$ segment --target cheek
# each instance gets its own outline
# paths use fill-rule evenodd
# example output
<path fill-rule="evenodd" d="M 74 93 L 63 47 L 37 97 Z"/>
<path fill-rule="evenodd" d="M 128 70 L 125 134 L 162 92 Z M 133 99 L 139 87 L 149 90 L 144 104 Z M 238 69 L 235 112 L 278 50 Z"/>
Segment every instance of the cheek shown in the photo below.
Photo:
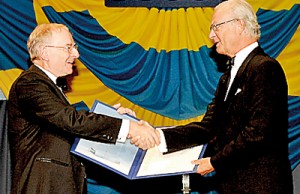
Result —
<path fill-rule="evenodd" d="M 67 60 L 68 58 L 64 55 L 58 55 L 54 58 L 53 62 L 55 63 L 55 67 L 58 69 L 62 70 L 66 68 L 67 66 L 68 68 Z"/>
<path fill-rule="evenodd" d="M 221 39 L 222 46 L 224 50 L 226 50 L 230 49 L 230 48 L 233 44 L 233 42 L 230 36 L 223 36 Z"/>
<path fill-rule="evenodd" d="M 217 46 L 217 48 L 220 54 L 224 54 L 224 50 L 226 47 L 226 41 L 223 37 L 219 37 L 219 42 Z"/>

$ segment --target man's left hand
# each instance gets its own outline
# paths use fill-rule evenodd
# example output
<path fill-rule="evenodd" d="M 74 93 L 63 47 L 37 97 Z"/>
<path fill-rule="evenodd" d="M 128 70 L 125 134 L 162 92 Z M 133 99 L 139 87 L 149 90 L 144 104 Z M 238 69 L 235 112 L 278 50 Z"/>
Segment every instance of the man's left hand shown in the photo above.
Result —
<path fill-rule="evenodd" d="M 206 158 L 204 158 L 197 160 L 192 161 L 192 164 L 194 164 L 198 165 L 197 172 L 198 173 L 202 175 L 202 176 L 214 171 L 214 167 L 211 164 L 210 159 L 212 158 L 208 157 Z"/>

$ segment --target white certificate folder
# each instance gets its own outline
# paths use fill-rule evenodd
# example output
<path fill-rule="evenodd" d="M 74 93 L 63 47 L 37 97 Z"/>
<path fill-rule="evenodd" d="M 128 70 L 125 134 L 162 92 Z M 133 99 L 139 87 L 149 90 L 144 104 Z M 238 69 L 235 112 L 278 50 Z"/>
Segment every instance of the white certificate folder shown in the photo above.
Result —
<path fill-rule="evenodd" d="M 84 158 L 103 167 L 104 167 L 129 179 L 138 179 L 156 177 L 178 175 L 183 174 L 196 173 L 197 165 L 190 164 L 192 160 L 199 159 L 203 156 L 206 145 L 202 145 L 187 149 L 167 154 L 163 154 L 155 147 L 148 150 L 143 150 L 129 143 L 131 141 L 127 139 L 125 143 L 119 143 L 113 144 L 91 141 L 81 138 L 76 138 L 76 139 L 71 149 L 71 152 L 76 155 Z M 138 119 L 127 114 L 120 115 L 115 108 L 96 100 L 92 108 L 92 112 L 122 119 L 138 120 Z"/>

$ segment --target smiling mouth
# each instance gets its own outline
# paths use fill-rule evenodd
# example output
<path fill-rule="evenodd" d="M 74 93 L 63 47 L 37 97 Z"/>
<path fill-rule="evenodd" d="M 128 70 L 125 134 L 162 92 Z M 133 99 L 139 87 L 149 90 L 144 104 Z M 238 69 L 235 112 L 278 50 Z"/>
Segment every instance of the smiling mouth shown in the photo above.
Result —
<path fill-rule="evenodd" d="M 73 65 L 75 64 L 75 61 L 69 61 L 66 63 Z"/>

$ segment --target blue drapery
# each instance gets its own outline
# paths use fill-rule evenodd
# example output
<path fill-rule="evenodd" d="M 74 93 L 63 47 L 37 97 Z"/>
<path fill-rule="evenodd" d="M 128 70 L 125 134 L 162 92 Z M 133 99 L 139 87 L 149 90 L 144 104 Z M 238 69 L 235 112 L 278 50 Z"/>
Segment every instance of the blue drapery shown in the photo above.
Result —
<path fill-rule="evenodd" d="M 284 11 L 276 12 L 265 10 L 259 9 L 257 13 L 258 20 L 261 27 L 261 38 L 260 40 L 261 46 L 267 54 L 274 58 L 275 58 L 279 55 L 289 42 L 296 31 L 300 23 L 300 4 L 294 6 L 288 11 Z"/>
<path fill-rule="evenodd" d="M 133 43 L 127 45 L 123 43 L 115 37 L 108 34 L 99 24 L 96 20 L 89 15 L 88 11 L 79 12 L 58 13 L 51 7 L 45 7 L 44 10 L 47 16 L 52 22 L 63 23 L 67 25 L 73 33 L 75 39 L 79 46 L 79 50 L 81 54 L 80 60 L 102 81 L 110 88 L 135 103 L 147 109 L 165 116 L 176 119 L 184 119 L 194 117 L 203 114 L 213 95 L 214 90 L 221 72 L 217 72 L 217 65 L 215 65 L 213 59 L 209 57 L 211 50 L 206 47 L 202 47 L 198 52 L 190 51 L 186 49 L 168 52 L 164 51 L 158 53 L 153 47 L 148 51 L 144 50 L 140 45 Z M 89 17 L 89 22 L 88 27 L 79 25 L 78 24 L 86 22 Z M 76 25 L 73 24 L 76 20 Z"/>
<path fill-rule="evenodd" d="M 80 45 L 79 50 L 81 54 L 80 60 L 101 80 L 110 88 L 133 102 L 157 113 L 176 119 L 190 118 L 204 113 L 207 105 L 211 99 L 219 77 L 222 73 L 217 70 L 216 62 L 211 57 L 212 49 L 204 46 L 197 51 L 191 51 L 187 49 L 175 50 L 167 52 L 163 50 L 158 52 L 153 48 L 146 50 L 136 43 L 125 44 L 116 37 L 107 33 L 95 19 L 86 11 L 56 12 L 51 6 L 42 7 L 46 15 L 51 22 L 63 23 L 70 27 L 76 42 Z M 0 11 L 1 21 L 0 69 L 5 70 L 13 68 L 28 69 L 26 62 L 29 58 L 26 47 L 27 37 L 37 24 L 36 24 L 32 1 L 17 0 L 1 2 Z M 274 11 L 260 9 L 256 12 L 261 26 L 262 36 L 259 43 L 271 57 L 277 57 L 286 46 L 297 29 L 300 22 L 300 4 L 295 4 L 290 10 Z M 297 97 L 290 96 L 289 100 L 290 110 L 290 136 L 295 140 L 299 139 L 297 131 L 299 124 L 299 110 L 300 104 Z M 299 151 L 292 158 L 297 158 Z"/>
<path fill-rule="evenodd" d="M 58 13 L 51 7 L 43 7 L 44 11 L 51 22 L 64 23 L 70 28 L 79 46 L 79 50 L 81 54 L 80 60 L 107 86 L 131 101 L 147 109 L 160 114 L 177 120 L 190 118 L 204 113 L 207 105 L 213 96 L 213 93 L 221 73 L 217 69 L 217 64 L 210 56 L 213 51 L 205 46 L 200 48 L 199 51 L 190 51 L 186 49 L 174 50 L 169 52 L 163 51 L 157 52 L 153 47 L 146 51 L 136 43 L 124 44 L 114 36 L 109 35 L 93 17 L 87 11 L 79 12 L 70 12 Z M 291 10 L 287 11 L 274 12 L 269 10 L 259 10 L 257 13 L 259 21 L 261 25 L 262 35 L 260 42 L 261 45 L 270 56 L 276 58 L 286 46 L 297 29 L 300 21 L 300 5 L 295 5 Z M 88 25 L 77 25 L 88 21 Z"/>
<path fill-rule="evenodd" d="M 63 23 L 70 27 L 75 39 L 79 46 L 79 50 L 81 54 L 80 60 L 107 86 L 134 103 L 159 114 L 178 120 L 191 118 L 204 113 L 207 105 L 210 101 L 219 78 L 221 74 L 217 69 L 216 63 L 210 56 L 212 49 L 205 46 L 199 48 L 199 51 L 192 51 L 184 49 L 167 52 L 163 51 L 157 52 L 153 47 L 146 51 L 136 43 L 124 44 L 117 37 L 109 35 L 94 18 L 90 15 L 88 11 L 77 12 L 73 11 L 58 13 L 51 7 L 44 7 L 43 10 L 51 22 Z M 32 30 L 36 24 L 34 20 L 34 11 L 28 2 L 22 1 L 16 1 L 15 4 L 11 2 L 8 10 L 1 6 L 1 17 L 5 15 L 1 23 L 1 58 L 0 68 L 5 69 L 16 68 L 27 69 L 28 65 L 24 61 L 28 61 L 28 55 L 24 43 Z M 300 16 L 299 5 L 296 5 L 288 11 L 281 11 L 277 12 L 259 9 L 257 13 L 262 30 L 262 36 L 260 43 L 267 53 L 273 57 L 277 57 L 288 43 L 299 25 Z M 29 14 L 22 16 L 11 14 L 16 12 L 21 13 L 24 7 Z M 20 22 L 11 22 L 15 20 Z"/>
<path fill-rule="evenodd" d="M 80 61 L 102 81 L 109 87 L 132 102 L 156 113 L 179 120 L 194 117 L 204 113 L 207 105 L 210 101 L 221 73 L 217 68 L 216 63 L 211 56 L 213 49 L 206 46 L 201 47 L 196 51 L 187 48 L 168 51 L 158 51 L 154 48 L 146 50 L 136 42 L 125 44 L 115 36 L 110 35 L 90 14 L 88 10 L 84 11 L 79 11 L 58 12 L 50 6 L 45 6 L 43 9 L 50 22 L 65 23 L 71 30 L 78 45 L 81 54 Z M 0 8 L 0 70 L 6 70 L 15 68 L 28 69 L 27 61 L 29 57 L 26 47 L 27 38 L 37 24 L 32 0 L 17 0 L 13 1 L 2 1 Z M 299 26 L 300 20 L 300 5 L 296 4 L 289 10 L 274 11 L 261 9 L 257 11 L 258 20 L 261 25 L 262 35 L 259 43 L 270 56 L 277 57 L 289 42 Z M 300 96 L 289 96 L 289 140 L 290 159 L 293 170 L 299 164 L 300 156 L 299 150 L 300 138 Z"/>
<path fill-rule="evenodd" d="M 35 13 L 33 9 L 32 1 L 15 0 L 17 1 L 1 1 L 0 6 L 0 38 L 1 42 L 0 47 L 0 70 L 5 70 L 14 68 L 27 69 L 28 66 L 26 61 L 29 59 L 29 55 L 27 51 L 26 44 L 29 35 L 31 31 L 35 28 L 37 24 L 35 20 Z"/>
<path fill-rule="evenodd" d="M 289 157 L 291 164 L 291 169 L 295 169 L 300 162 L 300 97 L 294 97 L 290 96 L 289 99 L 289 126 L 288 130 L 289 144 Z"/>

